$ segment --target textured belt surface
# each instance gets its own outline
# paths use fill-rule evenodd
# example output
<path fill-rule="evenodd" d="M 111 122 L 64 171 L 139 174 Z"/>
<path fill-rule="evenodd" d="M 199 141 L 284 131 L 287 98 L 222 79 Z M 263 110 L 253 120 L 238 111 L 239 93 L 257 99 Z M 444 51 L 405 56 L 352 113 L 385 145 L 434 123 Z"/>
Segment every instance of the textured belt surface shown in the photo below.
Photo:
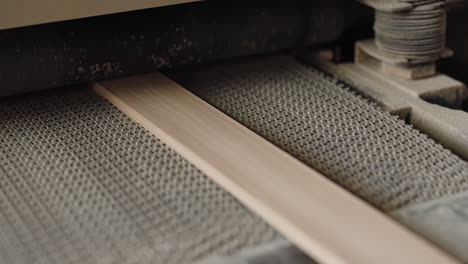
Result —
<path fill-rule="evenodd" d="M 0 102 L 0 263 L 60 263 L 190 263 L 209 256 L 235 253 L 241 250 L 278 239 L 280 235 L 184 159 L 104 100 L 86 91 L 68 90 L 58 93 L 43 93 Z"/>
<path fill-rule="evenodd" d="M 213 255 L 229 254 L 281 238 L 276 232 L 181 157 L 105 101 L 90 93 L 77 90 L 66 90 L 56 93 L 45 93 L 0 101 L 0 263 L 189 263 Z M 311 166 L 320 170 L 333 180 L 384 210 L 395 209 L 468 190 L 468 164 L 424 135 L 350 91 L 336 81 L 313 69 L 302 66 L 290 57 L 275 56 L 171 73 L 174 77 L 198 95 L 250 128 Z"/>
<path fill-rule="evenodd" d="M 171 77 L 193 92 L 233 118 L 309 165 L 317 169 L 339 184 L 383 210 L 389 210 L 403 207 L 410 204 L 434 199 L 468 190 L 468 163 L 463 160 L 415 129 L 354 93 L 337 81 L 314 69 L 306 67 L 287 56 L 273 56 L 221 65 L 177 71 L 169 73 Z"/>

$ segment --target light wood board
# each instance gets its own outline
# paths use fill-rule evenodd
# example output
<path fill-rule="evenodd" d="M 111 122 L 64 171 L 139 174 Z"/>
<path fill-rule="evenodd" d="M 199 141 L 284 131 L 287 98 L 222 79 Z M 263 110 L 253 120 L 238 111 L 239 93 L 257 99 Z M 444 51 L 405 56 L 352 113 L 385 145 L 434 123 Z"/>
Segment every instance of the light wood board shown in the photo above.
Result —
<path fill-rule="evenodd" d="M 198 1 L 196 0 L 0 0 L 0 30 L 10 28 L 39 24 L 80 18 L 129 11 L 183 3 L 187 2 Z"/>
<path fill-rule="evenodd" d="M 95 85 L 95 91 L 107 99 L 121 110 L 187 159 L 212 179 L 257 213 L 307 253 L 322 263 L 425 263 L 457 263 L 452 258 L 329 180 L 283 151 L 160 74 L 156 73 L 122 79 L 102 82 Z"/>

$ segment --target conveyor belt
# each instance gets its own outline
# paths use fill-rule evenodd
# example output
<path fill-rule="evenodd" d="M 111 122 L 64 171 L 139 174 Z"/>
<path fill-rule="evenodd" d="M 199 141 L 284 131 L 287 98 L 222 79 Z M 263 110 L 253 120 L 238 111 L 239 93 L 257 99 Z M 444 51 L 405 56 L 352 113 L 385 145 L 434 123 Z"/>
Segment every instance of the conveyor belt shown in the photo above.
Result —
<path fill-rule="evenodd" d="M 279 234 L 177 154 L 104 100 L 88 92 L 73 89 L 0 100 L 0 262 L 11 263 L 189 263 L 203 260 L 210 256 L 235 254 L 243 250 L 282 239 Z M 355 94 L 335 80 L 286 56 L 271 56 L 173 72 L 171 76 L 195 93 L 256 132 L 379 208 L 388 211 L 447 196 L 468 190 L 468 164 L 424 135 Z"/>
<path fill-rule="evenodd" d="M 0 263 L 22 264 L 41 263 L 47 264 L 88 263 L 190 263 L 210 256 L 230 254 L 281 238 L 279 234 L 184 159 L 138 125 L 134 123 L 105 100 L 87 91 L 70 89 L 62 92 L 47 92 L 0 101 Z"/>
<path fill-rule="evenodd" d="M 461 259 L 468 262 L 466 232 L 468 225 L 468 181 L 468 163 L 407 124 L 382 110 L 376 105 L 352 92 L 349 88 L 315 69 L 303 66 L 290 57 L 282 56 L 273 56 L 201 68 L 173 71 L 169 74 L 177 81 L 197 95 L 307 164 L 321 171 L 331 179 L 375 206 L 389 213 L 403 223 Z"/>
<path fill-rule="evenodd" d="M 311 166 L 319 170 L 336 182 L 383 210 L 397 209 L 415 203 L 435 199 L 468 190 L 468 163 L 464 161 L 426 136 L 397 118 L 381 110 L 370 102 L 358 96 L 336 80 L 328 77 L 315 69 L 303 66 L 290 57 L 284 56 L 272 56 L 220 65 L 176 71 L 169 74 L 183 86 L 257 133 Z"/>

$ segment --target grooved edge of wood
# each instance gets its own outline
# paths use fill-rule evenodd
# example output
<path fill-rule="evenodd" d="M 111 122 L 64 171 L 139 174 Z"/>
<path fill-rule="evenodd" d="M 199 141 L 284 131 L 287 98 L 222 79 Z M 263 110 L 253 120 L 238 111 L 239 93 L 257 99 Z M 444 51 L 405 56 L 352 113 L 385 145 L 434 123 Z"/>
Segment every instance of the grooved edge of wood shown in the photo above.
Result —
<path fill-rule="evenodd" d="M 95 85 L 95 91 L 172 148 L 259 215 L 306 252 L 321 263 L 339 263 L 459 263 L 451 257 L 323 176 L 200 99 L 159 73 L 155 73 L 122 79 L 102 82 Z"/>

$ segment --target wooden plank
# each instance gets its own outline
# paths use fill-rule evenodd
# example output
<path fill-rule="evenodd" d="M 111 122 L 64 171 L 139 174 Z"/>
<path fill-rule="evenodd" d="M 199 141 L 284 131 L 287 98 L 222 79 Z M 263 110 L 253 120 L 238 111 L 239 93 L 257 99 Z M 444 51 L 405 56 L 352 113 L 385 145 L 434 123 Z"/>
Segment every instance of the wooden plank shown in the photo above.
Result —
<path fill-rule="evenodd" d="M 0 30 L 5 29 L 24 26 L 67 20 L 115 13 L 177 4 L 188 2 L 198 1 L 196 0 L 0 0 Z"/>
<path fill-rule="evenodd" d="M 103 82 L 95 85 L 95 91 L 104 97 L 133 119 L 174 149 L 202 171 L 252 209 L 315 259 L 323 263 L 457 263 L 452 258 L 395 222 L 380 212 L 281 150 L 162 75 L 157 73 Z"/>

